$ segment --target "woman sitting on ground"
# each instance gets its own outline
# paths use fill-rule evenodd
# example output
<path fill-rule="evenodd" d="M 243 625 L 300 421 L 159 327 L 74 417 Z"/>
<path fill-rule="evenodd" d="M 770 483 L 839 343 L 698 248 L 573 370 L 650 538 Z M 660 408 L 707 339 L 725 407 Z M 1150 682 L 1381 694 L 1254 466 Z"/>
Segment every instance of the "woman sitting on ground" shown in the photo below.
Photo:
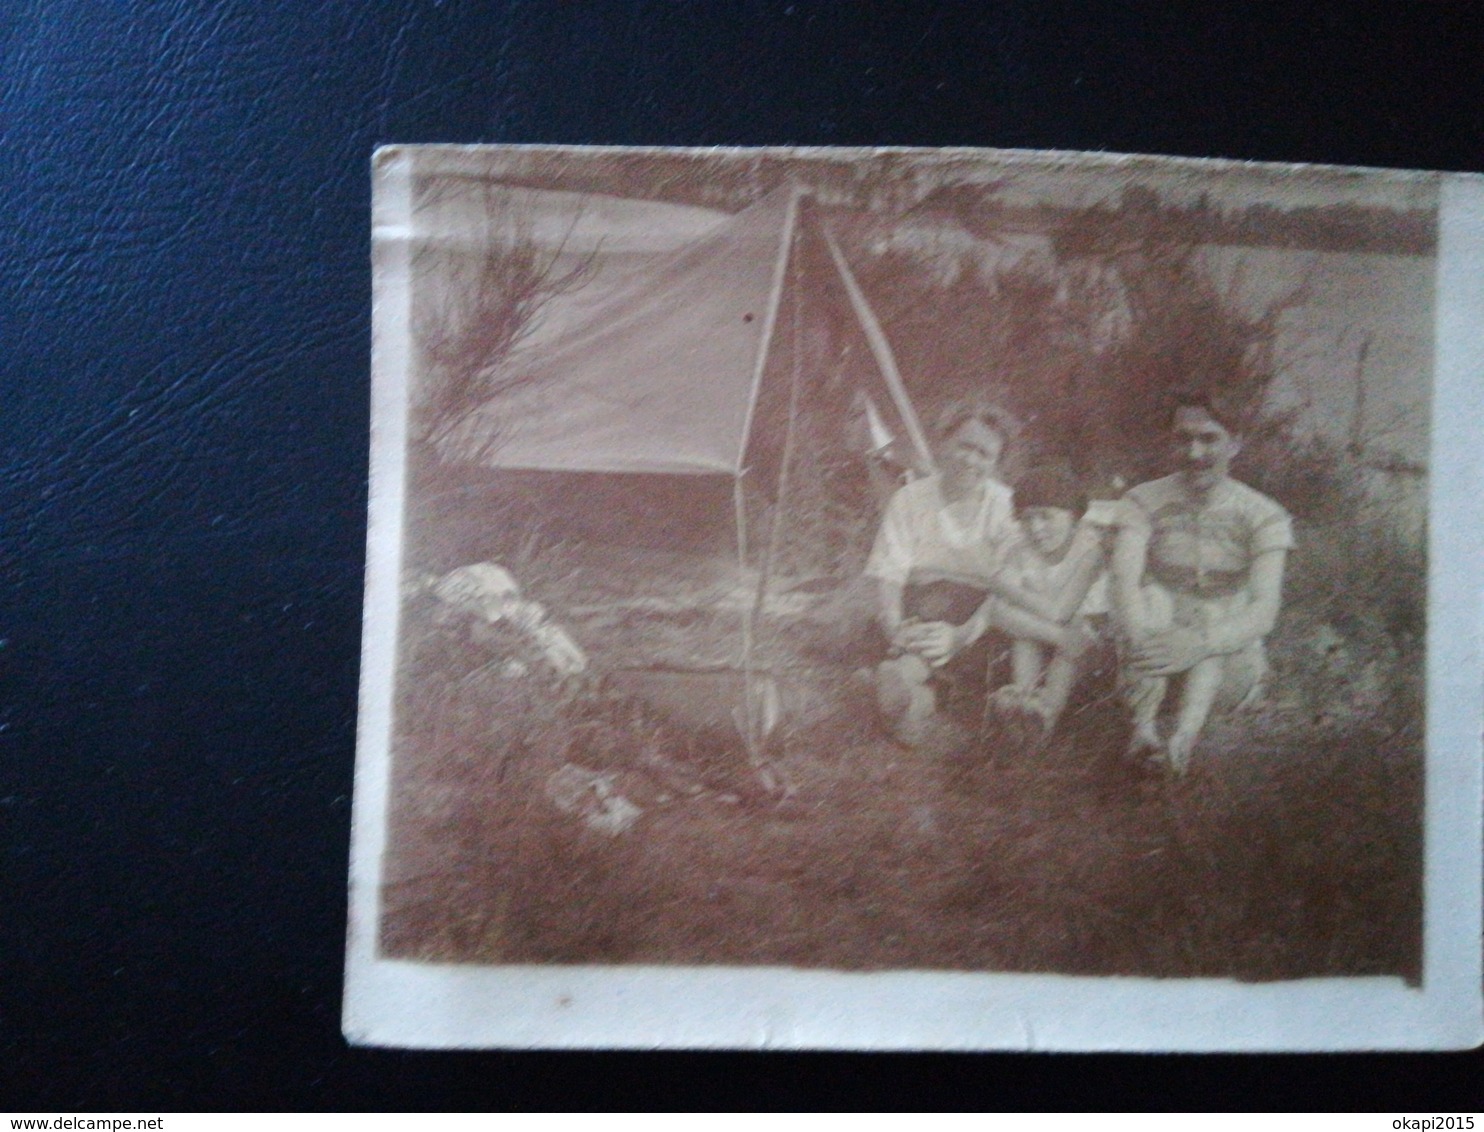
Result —
<path fill-rule="evenodd" d="M 992 588 L 1010 549 L 1020 538 L 1013 512 L 1011 489 L 998 479 L 999 460 L 1011 430 L 1008 417 L 991 407 L 956 406 L 945 415 L 940 429 L 939 472 L 902 486 L 891 498 L 864 573 L 878 584 L 878 620 L 887 640 L 887 655 L 876 670 L 877 698 L 885 723 L 897 739 L 914 747 L 923 741 L 940 706 L 938 693 L 953 679 L 983 682 L 987 650 L 973 648 L 991 627 L 1060 648 L 1073 646 L 1073 634 L 1052 620 L 992 597 Z"/>

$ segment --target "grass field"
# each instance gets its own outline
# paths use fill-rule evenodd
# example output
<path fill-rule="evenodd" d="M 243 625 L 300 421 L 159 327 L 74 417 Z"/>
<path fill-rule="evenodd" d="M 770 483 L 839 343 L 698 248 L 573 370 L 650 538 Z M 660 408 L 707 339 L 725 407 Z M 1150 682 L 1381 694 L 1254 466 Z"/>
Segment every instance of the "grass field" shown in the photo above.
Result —
<path fill-rule="evenodd" d="M 1397 702 L 1395 673 L 1420 682 L 1416 658 L 1385 658 L 1387 695 L 1377 698 L 1378 657 L 1357 657 L 1300 610 L 1288 613 L 1271 643 L 1279 682 L 1265 709 L 1214 728 L 1183 780 L 1124 764 L 1119 714 L 1095 686 L 1051 743 L 1025 751 L 949 726 L 926 750 L 903 749 L 878 729 L 865 669 L 874 649 L 866 601 L 847 585 L 764 618 L 758 656 L 780 685 L 784 711 L 775 763 L 786 789 L 766 790 L 746 755 L 730 713 L 738 701 L 739 580 L 721 560 L 556 542 L 531 536 L 503 552 L 532 597 L 547 603 L 593 658 L 592 676 L 563 686 L 534 663 L 523 677 L 497 662 L 523 646 L 436 619 L 432 598 L 410 598 L 404 612 L 381 946 L 389 956 L 464 963 L 708 963 L 856 969 L 915 968 L 1269 979 L 1373 973 L 1420 977 L 1422 775 L 1420 698 Z M 555 803 L 552 787 L 565 766 L 603 777 L 603 790 L 639 809 L 622 833 L 602 832 Z M 488 537 L 413 538 L 431 569 L 491 555 Z"/>

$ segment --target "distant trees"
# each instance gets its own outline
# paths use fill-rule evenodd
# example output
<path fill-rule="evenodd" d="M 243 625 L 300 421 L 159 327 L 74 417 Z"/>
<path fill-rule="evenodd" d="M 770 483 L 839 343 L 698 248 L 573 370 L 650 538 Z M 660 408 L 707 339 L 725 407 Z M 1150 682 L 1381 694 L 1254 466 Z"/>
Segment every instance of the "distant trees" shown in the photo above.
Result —
<path fill-rule="evenodd" d="M 1240 277 L 1225 278 L 1213 270 L 1203 249 L 1188 239 L 1189 217 L 1180 211 L 1177 223 L 1164 224 L 1164 208 L 1152 194 L 1132 194 L 1115 225 L 1104 207 L 1045 216 L 1046 253 L 987 272 L 969 264 L 944 285 L 931 281 L 903 253 L 888 252 L 864 271 L 923 412 L 944 401 L 971 394 L 986 395 L 1004 404 L 1028 426 L 1020 461 L 1065 460 L 1096 488 L 1157 475 L 1166 461 L 1159 421 L 1174 391 L 1196 386 L 1215 392 L 1258 432 L 1285 424 L 1265 409 L 1267 395 L 1284 367 L 1278 336 L 1282 320 L 1309 296 L 1307 281 L 1297 280 L 1254 311 L 1252 303 L 1239 301 Z"/>

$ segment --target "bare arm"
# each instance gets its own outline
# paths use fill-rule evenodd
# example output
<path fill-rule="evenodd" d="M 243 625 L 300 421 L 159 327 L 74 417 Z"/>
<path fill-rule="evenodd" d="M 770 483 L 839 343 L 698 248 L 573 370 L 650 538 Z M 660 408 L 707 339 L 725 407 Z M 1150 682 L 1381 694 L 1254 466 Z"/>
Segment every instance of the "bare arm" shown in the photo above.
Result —
<path fill-rule="evenodd" d="M 1285 550 L 1271 550 L 1258 556 L 1251 565 L 1248 583 L 1249 601 L 1239 612 L 1210 626 L 1206 632 L 1205 644 L 1209 656 L 1224 655 L 1237 652 L 1272 632 L 1281 607 L 1281 590 L 1287 555 Z"/>
<path fill-rule="evenodd" d="M 1144 635 L 1136 642 L 1133 652 L 1134 666 L 1151 676 L 1167 676 L 1186 671 L 1208 658 L 1234 653 L 1267 635 L 1274 626 L 1281 601 L 1281 581 L 1286 558 L 1286 550 L 1276 549 L 1260 554 L 1252 563 L 1248 584 L 1249 601 L 1243 608 L 1205 628 L 1175 627 L 1162 632 Z"/>
<path fill-rule="evenodd" d="M 993 602 L 990 624 L 1018 639 L 1034 640 L 1061 649 L 1074 645 L 1079 638 L 1070 628 L 1051 619 L 1004 602 Z"/>
<path fill-rule="evenodd" d="M 1084 527 L 1078 530 L 1075 542 L 1070 552 L 1076 555 L 1067 583 L 1056 598 L 1049 616 L 1051 620 L 1064 624 L 1081 608 L 1095 579 L 1106 561 L 1102 536 L 1098 531 Z"/>
<path fill-rule="evenodd" d="M 1049 620 L 1054 619 L 1055 603 L 1052 597 L 1031 592 L 1000 572 L 988 582 L 987 587 L 993 595 L 1009 605 Z"/>
<path fill-rule="evenodd" d="M 1080 608 L 1103 562 L 1104 557 L 1099 535 L 1086 528 L 1080 528 L 1074 536 L 1074 541 L 1068 552 L 1073 558 L 1073 569 L 1062 593 L 1049 595 L 1040 594 L 1025 588 L 1001 571 L 988 584 L 991 593 L 1018 608 L 1048 621 L 1064 624 Z"/>
<path fill-rule="evenodd" d="M 1049 618 L 1014 605 L 992 592 L 970 619 L 955 630 L 955 652 L 975 643 L 991 626 L 1019 639 L 1032 640 L 1058 648 L 1063 648 L 1080 639 L 1079 635 L 1072 632 L 1068 627 Z"/>
<path fill-rule="evenodd" d="M 903 599 L 904 585 L 900 582 L 882 579 L 878 583 L 878 603 L 877 616 L 878 622 L 889 641 L 894 639 L 901 625 L 903 618 Z"/>
<path fill-rule="evenodd" d="M 1111 565 L 1111 593 L 1116 621 L 1129 636 L 1137 636 L 1146 631 L 1143 616 L 1139 590 L 1146 567 L 1148 549 L 1151 533 L 1142 527 L 1125 524 L 1119 527 L 1114 546 Z"/>
<path fill-rule="evenodd" d="M 994 627 L 1018 639 L 1035 641 L 1060 649 L 1075 647 L 1080 641 L 1080 636 L 1068 627 L 1036 614 L 1016 607 L 991 594 L 968 620 L 959 627 L 937 622 L 920 628 L 927 635 L 918 650 L 932 663 L 942 663 L 978 640 L 989 628 Z"/>

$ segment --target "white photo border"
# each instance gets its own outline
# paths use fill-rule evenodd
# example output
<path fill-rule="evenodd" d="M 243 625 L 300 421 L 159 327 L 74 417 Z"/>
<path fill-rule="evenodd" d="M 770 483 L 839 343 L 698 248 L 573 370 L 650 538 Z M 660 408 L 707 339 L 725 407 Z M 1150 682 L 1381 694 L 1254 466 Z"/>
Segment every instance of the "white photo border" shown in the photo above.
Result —
<path fill-rule="evenodd" d="M 411 177 L 420 147 L 393 146 L 374 155 L 374 278 L 369 526 L 343 1029 L 351 1044 L 416 1048 L 713 1048 L 798 1050 L 1313 1051 L 1471 1048 L 1484 1042 L 1481 935 L 1484 924 L 1484 763 L 1480 763 L 1484 708 L 1484 624 L 1480 580 L 1484 557 L 1484 447 L 1477 442 L 1484 411 L 1484 176 L 1437 174 L 1441 186 L 1430 477 L 1423 978 L 1419 987 L 1388 977 L 1305 979 L 1285 982 L 933 972 L 848 973 L 777 968 L 618 966 L 477 966 L 400 961 L 377 956 L 380 873 L 385 842 L 401 561 L 410 355 L 409 232 Z M 967 152 L 991 162 L 1149 163 L 1202 176 L 1251 167 L 1236 162 L 980 150 Z M 537 146 L 549 154 L 625 151 Z"/>

